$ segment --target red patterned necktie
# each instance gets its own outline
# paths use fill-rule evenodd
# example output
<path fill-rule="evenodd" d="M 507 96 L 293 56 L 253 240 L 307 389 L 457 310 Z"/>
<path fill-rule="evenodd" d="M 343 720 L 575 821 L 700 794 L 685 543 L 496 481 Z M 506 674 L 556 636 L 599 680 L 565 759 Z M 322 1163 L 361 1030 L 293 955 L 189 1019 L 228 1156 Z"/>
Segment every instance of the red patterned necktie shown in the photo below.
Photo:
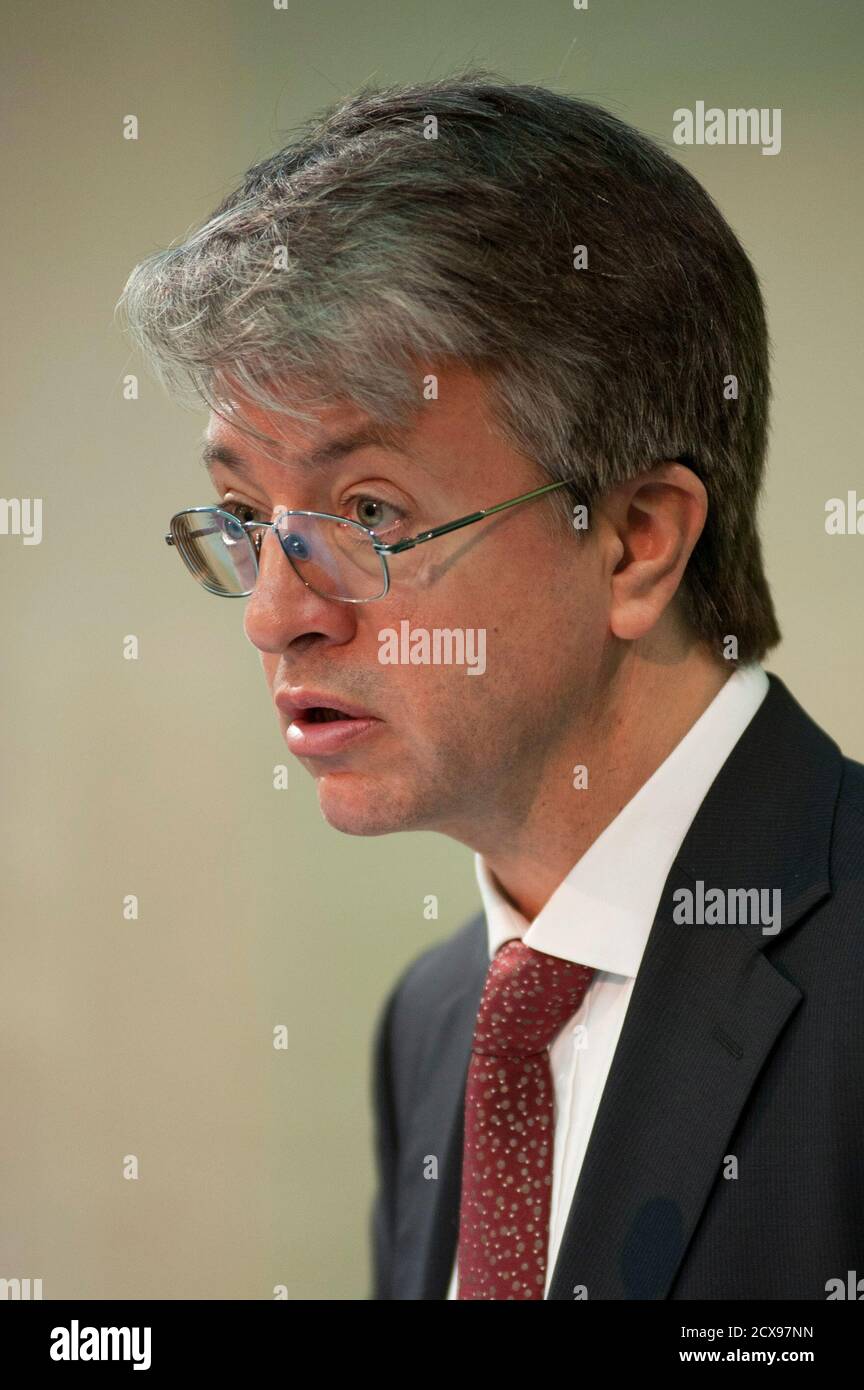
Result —
<path fill-rule="evenodd" d="M 543 1300 L 548 1248 L 554 1136 L 554 1092 L 548 1050 L 557 1033 L 579 1007 L 595 969 L 532 949 L 516 939 L 506 942 L 492 959 L 479 1008 L 467 1078 L 458 1260 L 458 1299 Z"/>

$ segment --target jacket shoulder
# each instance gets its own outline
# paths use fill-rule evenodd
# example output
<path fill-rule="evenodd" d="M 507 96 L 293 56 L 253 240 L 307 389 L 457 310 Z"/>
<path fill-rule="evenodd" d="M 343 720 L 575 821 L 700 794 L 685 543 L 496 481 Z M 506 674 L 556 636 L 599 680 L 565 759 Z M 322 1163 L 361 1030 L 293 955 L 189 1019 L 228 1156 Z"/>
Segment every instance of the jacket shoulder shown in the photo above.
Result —
<path fill-rule="evenodd" d="M 397 1027 L 400 1018 L 415 1020 L 419 1027 L 452 995 L 464 989 L 488 963 L 485 918 L 482 911 L 449 937 L 424 951 L 405 968 L 393 987 L 391 994 Z"/>
<path fill-rule="evenodd" d="M 832 896 L 829 908 L 850 940 L 850 950 L 855 950 L 859 971 L 864 965 L 864 933 L 861 929 L 864 918 L 864 765 L 844 757 L 832 829 L 830 872 Z"/>
<path fill-rule="evenodd" d="M 440 1027 L 445 1005 L 472 983 L 484 979 L 488 963 L 485 917 L 482 911 L 446 939 L 428 948 L 407 964 L 391 988 L 380 1011 L 376 1027 L 376 1054 L 380 1064 L 385 1052 L 389 1058 L 394 1080 L 416 1075 L 420 1054 L 434 1031 Z"/>
<path fill-rule="evenodd" d="M 850 811 L 859 818 L 864 818 L 864 764 L 844 756 L 841 784 L 838 799 L 838 809 Z"/>

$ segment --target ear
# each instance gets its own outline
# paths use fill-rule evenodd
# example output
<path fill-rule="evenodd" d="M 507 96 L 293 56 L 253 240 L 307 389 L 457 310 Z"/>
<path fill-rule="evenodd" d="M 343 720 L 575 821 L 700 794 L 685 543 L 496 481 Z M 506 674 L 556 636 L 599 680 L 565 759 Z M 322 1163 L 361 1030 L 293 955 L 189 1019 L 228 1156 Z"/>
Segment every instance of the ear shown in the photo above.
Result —
<path fill-rule="evenodd" d="M 623 640 L 636 640 L 649 632 L 660 619 L 678 589 L 691 554 L 705 523 L 708 507 L 707 490 L 693 471 L 681 463 L 665 462 L 610 490 L 596 506 L 603 523 L 609 571 L 610 604 L 609 619 L 611 632 Z"/>

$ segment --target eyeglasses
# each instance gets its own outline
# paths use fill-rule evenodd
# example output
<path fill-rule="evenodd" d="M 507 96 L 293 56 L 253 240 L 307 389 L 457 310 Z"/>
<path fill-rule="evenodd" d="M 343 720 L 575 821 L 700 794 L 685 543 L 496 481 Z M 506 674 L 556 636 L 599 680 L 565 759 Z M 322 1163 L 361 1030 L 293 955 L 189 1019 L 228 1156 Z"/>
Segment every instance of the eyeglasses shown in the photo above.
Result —
<path fill-rule="evenodd" d="M 216 505 L 186 509 L 172 516 L 165 542 L 176 548 L 193 576 L 210 592 L 225 597 L 247 597 L 253 592 L 258 572 L 261 546 L 265 533 L 273 529 L 292 568 L 305 585 L 325 598 L 360 604 L 385 597 L 390 587 L 388 558 L 568 484 L 567 480 L 553 483 L 391 544 L 382 543 L 371 529 L 351 519 L 317 511 L 283 509 L 272 522 L 244 521 Z"/>

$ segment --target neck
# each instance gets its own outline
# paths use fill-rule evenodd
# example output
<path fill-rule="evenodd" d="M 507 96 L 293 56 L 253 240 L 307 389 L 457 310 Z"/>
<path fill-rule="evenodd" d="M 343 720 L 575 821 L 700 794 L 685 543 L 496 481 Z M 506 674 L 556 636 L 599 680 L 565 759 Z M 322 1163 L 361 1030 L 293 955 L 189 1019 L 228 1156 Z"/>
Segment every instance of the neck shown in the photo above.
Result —
<path fill-rule="evenodd" d="M 670 754 L 716 696 L 734 670 L 701 647 L 695 647 L 681 661 L 665 665 L 631 654 L 618 668 L 589 707 L 581 712 L 578 729 L 572 728 L 550 751 L 534 785 L 539 788 L 527 802 L 523 788 L 508 787 L 497 811 L 483 816 L 483 824 L 461 839 L 482 855 L 504 893 L 529 922 L 535 917 L 579 859 Z M 587 768 L 588 787 L 581 790 L 574 787 L 573 767 L 577 764 Z"/>

